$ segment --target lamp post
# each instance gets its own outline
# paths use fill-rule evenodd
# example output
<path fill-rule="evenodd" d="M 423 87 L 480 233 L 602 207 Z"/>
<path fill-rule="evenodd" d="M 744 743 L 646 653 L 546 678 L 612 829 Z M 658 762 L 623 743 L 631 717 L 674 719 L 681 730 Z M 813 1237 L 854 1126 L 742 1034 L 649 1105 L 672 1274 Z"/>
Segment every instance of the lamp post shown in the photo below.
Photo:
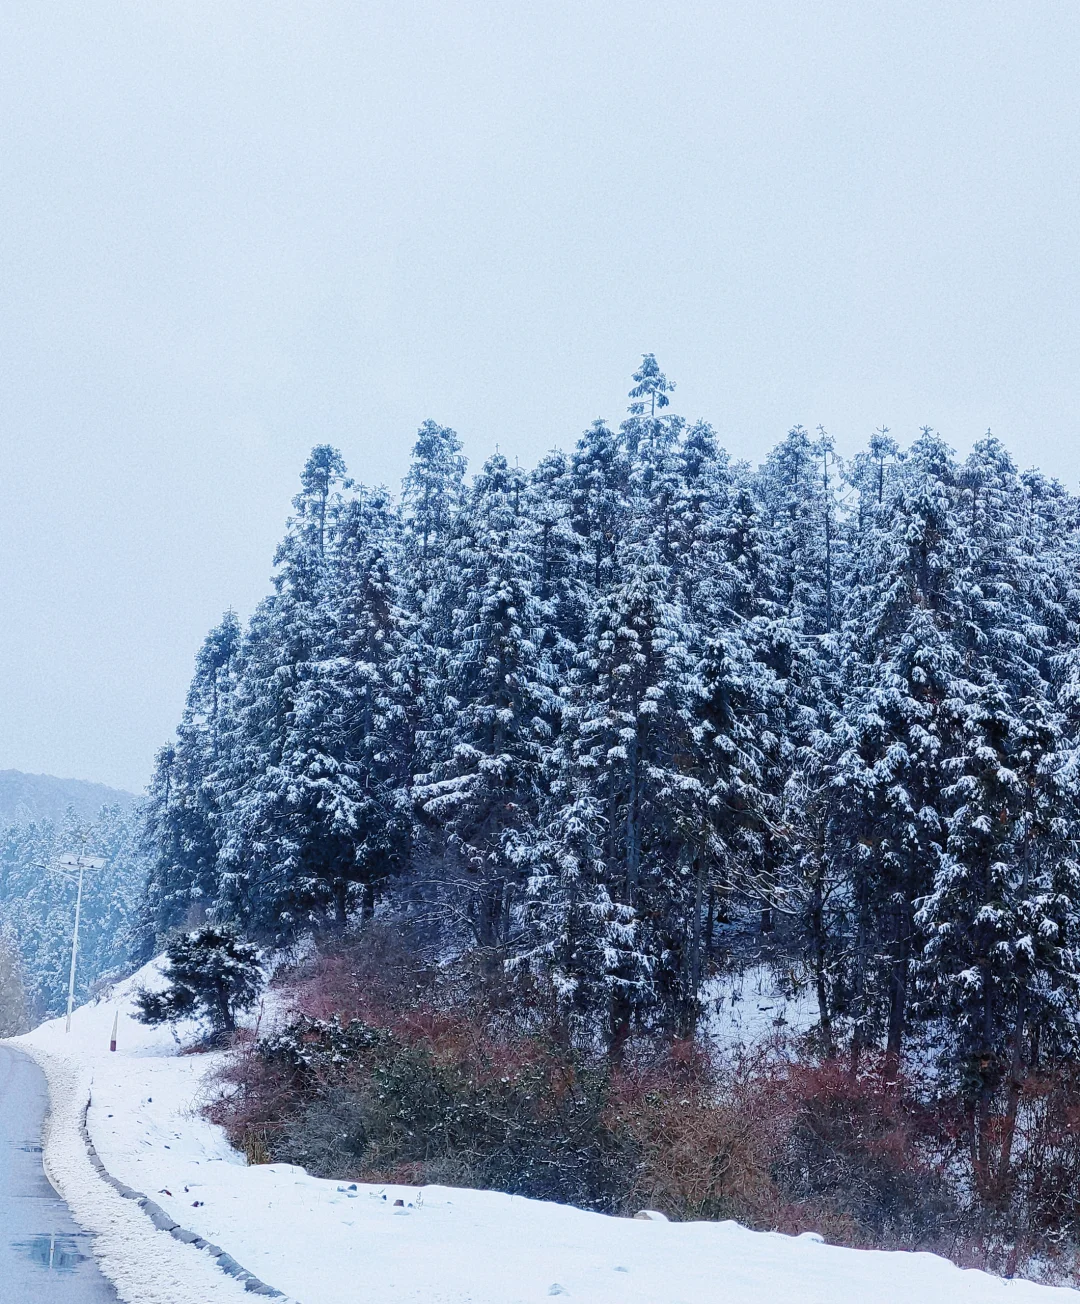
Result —
<path fill-rule="evenodd" d="M 94 856 L 67 854 L 60 857 L 57 863 L 60 867 L 73 873 L 77 870 L 77 898 L 72 942 L 66 1022 L 65 1032 L 69 1033 L 73 1008 L 78 943 L 84 875 L 85 869 L 100 869 L 107 863 L 103 858 Z"/>

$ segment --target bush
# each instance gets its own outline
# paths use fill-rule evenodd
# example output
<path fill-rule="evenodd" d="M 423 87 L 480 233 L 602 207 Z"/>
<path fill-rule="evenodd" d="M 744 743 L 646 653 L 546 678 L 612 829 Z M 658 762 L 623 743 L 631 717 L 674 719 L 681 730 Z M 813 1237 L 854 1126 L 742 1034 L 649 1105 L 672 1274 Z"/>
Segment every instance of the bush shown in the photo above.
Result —
<path fill-rule="evenodd" d="M 796 1233 L 814 1229 L 833 1242 L 864 1247 L 932 1250 L 973 1266 L 1008 1272 L 1040 1260 L 1059 1281 L 1068 1275 L 1080 1227 L 1080 1072 L 1067 1066 L 1025 1090 L 1008 1201 L 992 1210 L 975 1199 L 960 1105 L 908 1080 L 889 1084 L 868 1056 L 858 1077 L 838 1062 L 812 1063 L 776 1046 L 724 1063 L 689 1042 L 630 1046 L 618 1067 L 601 1055 L 569 1047 L 542 1024 L 543 993 L 519 993 L 469 970 L 419 965 L 400 940 L 374 930 L 364 941 L 315 956 L 288 976 L 289 1024 L 280 1032 L 237 1049 L 221 1076 L 222 1092 L 209 1111 L 253 1162 L 284 1160 L 337 1180 L 485 1187 L 621 1214 L 654 1207 L 677 1219 L 734 1219 L 752 1228 Z"/>
<path fill-rule="evenodd" d="M 624 1208 L 656 1208 L 672 1217 L 710 1220 L 732 1218 L 750 1225 L 774 1228 L 783 1220 L 780 1200 L 768 1169 L 773 1130 L 755 1074 L 745 1066 L 728 1069 L 724 1074 L 687 1043 L 680 1043 L 646 1066 L 632 1065 L 621 1071 L 617 1084 L 617 1125 L 621 1134 L 631 1140 L 640 1156 L 632 1187 L 622 1201 Z"/>
<path fill-rule="evenodd" d="M 214 1038 L 235 1031 L 237 1014 L 257 1002 L 263 983 L 258 948 L 241 940 L 232 927 L 208 925 L 196 931 L 177 935 L 167 947 L 164 974 L 168 984 L 162 992 L 138 991 L 135 1000 L 140 1021 L 151 1025 L 191 1018 L 206 1019 Z"/>
<path fill-rule="evenodd" d="M 626 1149 L 606 1122 L 611 1081 L 607 1072 L 533 1039 L 483 1044 L 473 1028 L 466 1034 L 443 1021 L 433 1020 L 426 1037 L 409 1039 L 355 1020 L 346 1025 L 299 1016 L 282 1034 L 264 1040 L 239 1058 L 229 1077 L 233 1090 L 215 1106 L 214 1115 L 243 1149 L 252 1130 L 269 1136 L 268 1151 L 272 1159 L 301 1164 L 316 1174 L 341 1179 L 466 1185 L 613 1210 L 628 1185 Z"/>
<path fill-rule="evenodd" d="M 939 1246 L 956 1234 L 963 1213 L 945 1178 L 946 1161 L 953 1151 L 932 1113 L 908 1092 L 884 1082 L 876 1072 L 857 1077 L 835 1061 L 822 1066 L 795 1066 L 783 1088 L 789 1102 L 788 1119 L 771 1165 L 774 1180 L 786 1201 L 851 1222 L 851 1237 L 866 1244 L 922 1248 Z"/>

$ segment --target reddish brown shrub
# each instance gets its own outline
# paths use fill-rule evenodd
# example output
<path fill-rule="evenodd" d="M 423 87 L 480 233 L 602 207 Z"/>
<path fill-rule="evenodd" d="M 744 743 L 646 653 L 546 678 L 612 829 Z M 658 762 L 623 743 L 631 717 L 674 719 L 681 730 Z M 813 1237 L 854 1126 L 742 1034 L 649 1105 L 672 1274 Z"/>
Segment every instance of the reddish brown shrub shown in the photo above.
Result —
<path fill-rule="evenodd" d="M 486 1186 L 623 1213 L 653 1206 L 676 1218 L 733 1218 L 751 1227 L 795 1233 L 814 1229 L 833 1242 L 864 1247 L 931 1249 L 967 1265 L 1014 1271 L 1034 1257 L 1057 1262 L 1066 1278 L 1078 1229 L 1080 1177 L 1080 1072 L 1066 1065 L 1028 1085 L 1021 1108 L 1007 1202 L 990 1210 L 972 1198 L 962 1110 L 957 1101 L 935 1098 L 928 1083 L 886 1080 L 869 1056 L 856 1076 L 845 1063 L 798 1060 L 772 1046 L 722 1065 L 692 1041 L 628 1048 L 617 1067 L 600 1055 L 575 1052 L 543 1029 L 542 999 L 529 992 L 520 1016 L 509 985 L 480 973 L 418 967 L 399 938 L 374 931 L 360 942 L 321 951 L 284 977 L 284 993 L 295 1018 L 287 1051 L 266 1037 L 236 1048 L 211 1112 L 253 1162 L 284 1158 L 338 1179 Z"/>

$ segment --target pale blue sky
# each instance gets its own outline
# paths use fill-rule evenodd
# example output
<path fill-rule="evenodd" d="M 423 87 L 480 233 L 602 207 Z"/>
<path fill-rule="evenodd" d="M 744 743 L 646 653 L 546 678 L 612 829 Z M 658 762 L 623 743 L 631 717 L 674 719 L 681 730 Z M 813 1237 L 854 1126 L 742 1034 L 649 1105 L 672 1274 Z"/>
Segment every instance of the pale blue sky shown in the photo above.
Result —
<path fill-rule="evenodd" d="M 246 614 L 267 586 L 272 554 L 307 447 L 336 442 L 359 478 L 398 481 L 418 422 L 429 415 L 460 430 L 474 465 L 498 444 L 527 463 L 600 415 L 618 420 L 635 360 L 651 349 L 678 384 L 677 410 L 710 418 L 733 453 L 757 459 L 792 423 L 825 424 L 845 449 L 884 421 L 903 440 L 930 421 L 961 449 L 991 425 L 1026 463 L 1037 462 L 1075 487 L 1077 479 L 1080 12 L 1073 3 L 842 0 L 494 3 L 333 0 L 6 0 L 0 52 L 0 411 L 3 457 L 0 479 L 0 765 L 139 787 L 176 720 L 198 642 L 228 604 Z"/>

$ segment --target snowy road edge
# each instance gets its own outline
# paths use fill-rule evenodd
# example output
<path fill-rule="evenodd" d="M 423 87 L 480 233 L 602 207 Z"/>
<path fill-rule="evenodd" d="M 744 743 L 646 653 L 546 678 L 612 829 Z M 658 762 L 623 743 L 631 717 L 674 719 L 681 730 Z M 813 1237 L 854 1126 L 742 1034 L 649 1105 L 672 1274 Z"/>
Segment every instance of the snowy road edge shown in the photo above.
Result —
<path fill-rule="evenodd" d="M 298 1302 L 258 1279 L 223 1250 L 178 1226 L 158 1205 L 109 1174 L 94 1147 L 85 1123 L 92 1089 L 90 1070 L 15 1037 L 8 1044 L 31 1058 L 44 1072 L 49 1089 L 49 1110 L 44 1123 L 43 1162 L 49 1181 L 70 1207 L 74 1220 L 95 1234 L 95 1256 L 103 1273 L 116 1287 L 120 1298 L 133 1304 L 190 1304 L 194 1298 L 233 1300 L 253 1294 L 271 1297 L 285 1304 Z M 160 1232 L 168 1232 L 171 1239 L 163 1244 Z"/>
<path fill-rule="evenodd" d="M 246 1291 L 254 1294 L 272 1297 L 288 1304 L 298 1304 L 286 1298 L 285 1293 L 264 1282 L 241 1265 L 227 1252 L 177 1223 L 159 1205 L 144 1194 L 133 1189 L 109 1173 L 97 1152 L 89 1133 L 86 1120 L 92 1100 L 92 1086 L 79 1116 L 79 1129 L 91 1163 L 98 1175 L 125 1199 L 132 1200 L 146 1214 L 157 1229 L 166 1232 L 181 1243 L 206 1252 L 214 1259 L 221 1270 L 244 1284 Z"/>

